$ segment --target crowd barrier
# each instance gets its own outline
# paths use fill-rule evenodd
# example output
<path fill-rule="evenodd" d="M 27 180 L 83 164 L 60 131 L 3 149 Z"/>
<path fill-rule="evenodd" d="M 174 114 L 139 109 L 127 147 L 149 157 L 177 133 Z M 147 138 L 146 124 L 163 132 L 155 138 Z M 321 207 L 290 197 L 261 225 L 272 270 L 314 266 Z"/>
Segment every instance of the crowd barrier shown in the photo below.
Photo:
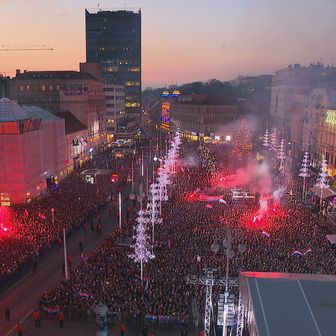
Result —
<path fill-rule="evenodd" d="M 175 328 L 181 329 L 188 327 L 188 320 L 174 316 L 152 315 L 147 315 L 143 316 L 139 314 L 137 315 L 129 315 L 124 313 L 120 314 L 121 313 L 108 312 L 107 320 L 107 324 L 109 328 L 119 324 L 121 320 L 128 326 L 133 327 L 141 327 L 144 323 L 151 327 L 158 327 L 162 328 L 167 327 L 168 329 Z M 65 307 L 62 310 L 66 320 L 86 321 L 95 320 L 95 313 L 90 309 L 74 309 Z M 42 319 L 57 319 L 57 313 L 60 307 L 49 307 L 39 306 L 39 309 Z"/>

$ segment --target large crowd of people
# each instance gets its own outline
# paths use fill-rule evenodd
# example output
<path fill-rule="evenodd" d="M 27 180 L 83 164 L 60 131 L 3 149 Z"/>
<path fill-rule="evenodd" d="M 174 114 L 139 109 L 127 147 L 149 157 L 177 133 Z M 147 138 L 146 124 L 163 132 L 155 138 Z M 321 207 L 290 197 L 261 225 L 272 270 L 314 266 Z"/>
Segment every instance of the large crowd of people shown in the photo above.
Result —
<path fill-rule="evenodd" d="M 191 200 L 186 196 L 198 189 L 213 188 L 213 169 L 209 169 L 196 158 L 191 164 L 183 165 L 174 175 L 171 186 L 171 198 L 163 205 L 162 216 L 162 223 L 156 225 L 154 252 L 155 258 L 148 261 L 144 267 L 144 283 L 140 282 L 140 265 L 131 259 L 132 247 L 122 247 L 117 243 L 120 238 L 120 232 L 113 232 L 107 240 L 89 258 L 71 271 L 70 279 L 61 283 L 42 297 L 40 303 L 46 307 L 57 306 L 72 309 L 85 309 L 100 302 L 106 304 L 111 312 L 131 316 L 167 316 L 184 321 L 188 314 L 188 306 L 192 297 L 199 298 L 200 305 L 204 304 L 205 287 L 201 285 L 195 286 L 188 284 L 186 280 L 189 275 L 203 275 L 203 269 L 208 267 L 217 269 L 217 274 L 224 276 L 226 268 L 225 248 L 221 242 L 230 234 L 235 255 L 230 261 L 229 277 L 238 277 L 240 271 L 312 273 L 334 274 L 336 270 L 334 259 L 334 251 L 325 238 L 326 230 L 320 214 L 314 213 L 302 203 L 294 178 L 279 201 L 268 200 L 268 207 L 260 218 L 254 217 L 259 210 L 259 202 L 234 201 L 227 196 L 222 202 L 203 202 Z M 131 237 L 133 233 L 134 218 L 131 216 L 122 234 Z M 197 148 L 185 144 L 182 159 L 197 153 Z M 247 247 L 245 253 L 240 253 L 238 247 L 241 243 Z M 221 246 L 217 252 L 211 249 L 215 241 Z M 213 156 L 221 152 L 216 144 Z M 282 176 L 275 176 L 276 183 L 281 183 Z M 221 190 L 222 195 L 230 195 L 229 190 Z M 152 229 L 148 228 L 149 236 Z"/>
<path fill-rule="evenodd" d="M 115 171 L 118 164 L 118 171 L 119 181 L 126 180 L 130 170 L 130 156 L 116 159 L 111 150 L 97 155 L 78 170 L 72 173 L 64 179 L 45 197 L 32 200 L 30 204 L 16 206 L 9 210 L 8 226 L 10 230 L 7 237 L 1 237 L 0 250 L 0 285 L 16 275 L 24 268 L 30 267 L 38 262 L 41 252 L 57 244 L 61 244 L 63 227 L 69 232 L 82 223 L 89 215 L 93 214 L 112 197 L 116 186 L 109 175 L 99 176 L 93 184 L 86 182 L 80 173 L 83 169 L 92 168 L 108 168 Z"/>

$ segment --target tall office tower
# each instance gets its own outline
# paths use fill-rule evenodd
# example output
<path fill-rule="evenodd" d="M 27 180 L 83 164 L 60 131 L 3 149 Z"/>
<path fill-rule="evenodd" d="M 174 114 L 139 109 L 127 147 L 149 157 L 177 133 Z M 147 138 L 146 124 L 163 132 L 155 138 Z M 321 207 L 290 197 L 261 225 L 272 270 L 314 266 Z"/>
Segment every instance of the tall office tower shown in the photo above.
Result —
<path fill-rule="evenodd" d="M 140 119 L 141 107 L 141 9 L 117 9 L 113 10 L 99 8 L 94 10 L 86 9 L 86 56 L 87 62 L 101 63 L 105 84 L 117 84 L 125 86 L 125 109 L 126 117 L 133 117 L 138 120 Z"/>

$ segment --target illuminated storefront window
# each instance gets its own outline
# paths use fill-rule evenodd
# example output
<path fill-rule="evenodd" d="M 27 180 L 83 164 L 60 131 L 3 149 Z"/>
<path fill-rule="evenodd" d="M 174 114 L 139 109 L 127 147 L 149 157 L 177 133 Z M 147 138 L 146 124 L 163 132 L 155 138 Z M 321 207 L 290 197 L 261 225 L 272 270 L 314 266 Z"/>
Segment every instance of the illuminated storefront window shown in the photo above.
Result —
<path fill-rule="evenodd" d="M 125 105 L 125 107 L 140 107 L 140 103 L 134 102 L 126 102 Z"/>
<path fill-rule="evenodd" d="M 336 110 L 328 110 L 327 113 L 326 119 L 326 123 L 333 125 L 335 125 L 336 123 Z"/>
<path fill-rule="evenodd" d="M 140 86 L 140 82 L 136 81 L 127 81 L 125 84 L 125 86 Z"/>

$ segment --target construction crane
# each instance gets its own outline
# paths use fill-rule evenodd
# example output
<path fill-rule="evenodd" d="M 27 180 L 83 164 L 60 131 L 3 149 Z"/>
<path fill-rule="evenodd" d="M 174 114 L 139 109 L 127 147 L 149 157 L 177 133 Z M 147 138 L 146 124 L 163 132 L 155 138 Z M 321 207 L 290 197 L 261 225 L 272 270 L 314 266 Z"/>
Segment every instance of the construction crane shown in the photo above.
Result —
<path fill-rule="evenodd" d="M 53 51 L 53 48 L 51 48 L 45 45 L 18 45 L 20 46 L 14 45 L 0 45 L 0 51 L 42 51 Z"/>

